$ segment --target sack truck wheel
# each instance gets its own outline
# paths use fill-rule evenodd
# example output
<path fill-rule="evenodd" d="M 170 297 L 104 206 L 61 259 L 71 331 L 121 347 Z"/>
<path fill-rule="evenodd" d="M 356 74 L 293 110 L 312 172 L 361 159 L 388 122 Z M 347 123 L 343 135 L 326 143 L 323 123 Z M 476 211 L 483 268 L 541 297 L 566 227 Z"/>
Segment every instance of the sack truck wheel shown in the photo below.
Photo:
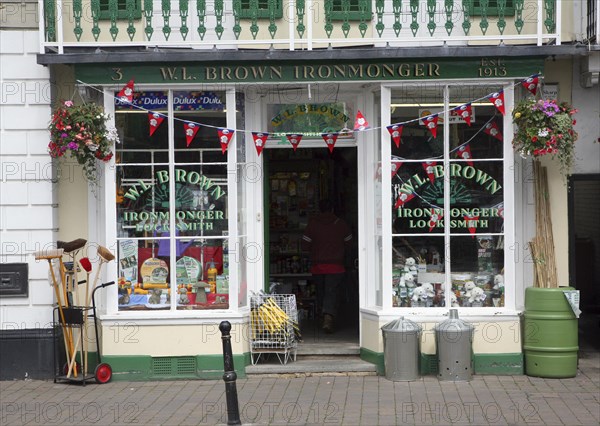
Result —
<path fill-rule="evenodd" d="M 96 367 L 95 372 L 95 378 L 96 382 L 100 384 L 104 384 L 110 381 L 112 377 L 112 369 L 110 365 L 105 363 L 101 363 Z"/>
<path fill-rule="evenodd" d="M 74 370 L 77 369 L 78 378 L 80 374 L 81 376 L 82 371 L 82 368 L 80 363 L 76 361 L 71 371 L 71 377 L 74 377 Z M 65 375 L 66 376 L 68 372 L 69 367 L 69 363 L 64 363 L 62 371 L 64 376 Z"/>

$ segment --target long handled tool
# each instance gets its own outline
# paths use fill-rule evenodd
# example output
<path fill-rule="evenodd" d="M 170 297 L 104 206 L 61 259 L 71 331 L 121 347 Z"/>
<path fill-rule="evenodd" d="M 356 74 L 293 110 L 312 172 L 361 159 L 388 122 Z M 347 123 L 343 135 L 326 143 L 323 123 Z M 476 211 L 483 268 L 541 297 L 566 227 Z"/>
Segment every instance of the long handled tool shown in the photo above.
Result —
<path fill-rule="evenodd" d="M 96 287 L 99 277 L 102 266 L 105 263 L 107 263 L 115 259 L 115 256 L 106 248 L 102 246 L 98 246 L 97 252 L 100 258 L 100 262 L 97 269 L 93 283 L 92 287 L 92 291 Z M 91 300 L 86 300 L 86 306 L 90 306 Z M 87 294 L 87 289 L 86 292 Z"/>
<path fill-rule="evenodd" d="M 88 257 L 83 257 L 79 262 L 81 266 L 86 272 L 86 284 L 85 299 L 86 304 L 90 296 L 89 294 L 89 290 L 90 274 L 92 270 L 92 265 Z M 88 374 L 88 349 L 87 328 L 87 324 L 88 310 L 86 309 L 84 313 L 84 320 L 85 340 L 85 348 L 83 364 L 83 368 L 84 374 Z"/>
<path fill-rule="evenodd" d="M 62 268 L 62 261 L 63 249 L 57 249 L 55 250 L 50 250 L 35 252 L 34 256 L 36 260 L 47 260 L 49 267 L 55 293 L 57 300 L 58 309 L 61 322 L 61 327 L 63 331 L 63 337 L 67 359 L 67 362 L 70 362 L 70 356 L 72 352 L 72 337 L 69 329 L 66 325 L 65 319 L 59 286 L 51 260 L 59 259 Z"/>
<path fill-rule="evenodd" d="M 78 266 L 76 261 L 77 255 L 82 248 L 86 245 L 87 240 L 80 238 L 68 242 L 57 240 L 57 247 L 64 250 L 64 254 L 68 256 L 70 261 L 69 268 L 66 268 L 66 275 L 67 279 L 66 286 L 67 295 L 71 293 L 71 297 L 69 305 L 73 306 L 73 300 L 75 301 L 75 305 L 79 306 L 78 277 Z M 71 359 L 67 373 L 67 377 L 69 377 L 74 366 L 74 376 L 77 377 L 78 370 L 75 361 L 77 349 L 82 338 L 83 328 L 82 328 L 75 344 L 71 355 Z M 81 360 L 83 363 L 83 353 L 80 353 Z"/>

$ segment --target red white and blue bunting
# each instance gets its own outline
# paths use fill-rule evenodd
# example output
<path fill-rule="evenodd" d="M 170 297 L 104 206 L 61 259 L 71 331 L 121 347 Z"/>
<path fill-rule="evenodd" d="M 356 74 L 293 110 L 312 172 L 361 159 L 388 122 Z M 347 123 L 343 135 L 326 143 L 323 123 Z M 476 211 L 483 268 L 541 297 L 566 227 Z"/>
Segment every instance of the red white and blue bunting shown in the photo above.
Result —
<path fill-rule="evenodd" d="M 472 123 L 472 104 L 478 101 L 489 100 L 503 116 L 506 114 L 504 94 L 504 90 L 498 90 L 483 97 L 452 108 L 452 109 L 405 121 L 391 124 L 386 126 L 392 140 L 398 149 L 400 148 L 403 128 L 406 124 L 417 122 L 426 127 L 433 137 L 437 137 L 437 129 L 440 115 L 447 113 L 459 117 L 470 127 Z M 192 143 L 200 127 L 204 127 L 217 129 L 218 137 L 223 154 L 227 151 L 230 142 L 235 132 L 249 132 L 252 136 L 259 157 L 269 139 L 278 138 L 279 134 L 241 129 L 229 129 L 182 119 L 175 117 L 174 120 L 183 122 L 187 146 Z M 114 97 L 123 103 L 128 103 L 132 107 L 148 112 L 149 132 L 151 137 L 165 119 L 165 115 L 133 104 L 134 88 L 134 79 L 131 79 Z M 337 132 L 323 133 L 321 136 L 331 154 L 338 138 L 343 131 L 345 135 L 354 132 L 374 131 L 380 129 L 379 127 L 371 127 L 367 119 L 359 109 L 355 118 L 353 130 L 341 129 Z M 537 73 L 513 85 L 520 85 L 536 96 L 542 76 Z M 503 136 L 496 121 L 491 119 L 483 126 L 483 132 L 503 142 Z M 284 135 L 295 151 L 298 147 L 305 133 L 294 133 Z M 471 159 L 470 148 L 467 142 L 456 149 L 460 158 Z M 81 81 L 77 83 L 92 87 Z M 395 175 L 397 169 L 392 173 Z"/>

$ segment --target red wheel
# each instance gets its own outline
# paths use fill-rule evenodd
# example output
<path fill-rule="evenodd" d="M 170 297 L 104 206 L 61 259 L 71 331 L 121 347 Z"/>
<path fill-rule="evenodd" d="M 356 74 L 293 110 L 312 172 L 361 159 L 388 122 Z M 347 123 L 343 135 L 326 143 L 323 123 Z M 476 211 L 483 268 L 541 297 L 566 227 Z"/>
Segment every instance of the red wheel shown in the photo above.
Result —
<path fill-rule="evenodd" d="M 95 371 L 95 378 L 97 383 L 102 384 L 106 383 L 110 381 L 112 377 L 112 369 L 109 364 L 104 363 L 100 363 L 96 368 Z"/>

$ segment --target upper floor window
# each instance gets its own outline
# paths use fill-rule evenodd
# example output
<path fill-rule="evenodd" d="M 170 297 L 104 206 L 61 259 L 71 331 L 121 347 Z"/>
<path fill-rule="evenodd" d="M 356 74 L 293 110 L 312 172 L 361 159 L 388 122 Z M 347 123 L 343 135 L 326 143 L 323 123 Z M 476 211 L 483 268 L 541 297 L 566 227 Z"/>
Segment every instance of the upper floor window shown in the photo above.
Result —
<path fill-rule="evenodd" d="M 269 19 L 272 11 L 274 19 L 279 19 L 283 17 L 282 6 L 282 0 L 240 0 L 240 9 L 238 13 L 241 18 L 252 18 L 255 16 L 259 19 Z M 235 7 L 237 2 L 233 2 Z M 255 11 L 257 15 L 253 15 Z"/>
<path fill-rule="evenodd" d="M 504 8 L 504 16 L 513 16 L 515 13 L 515 6 L 514 4 L 515 0 L 472 0 L 472 5 L 470 8 L 471 11 L 470 14 L 476 16 L 481 16 L 485 13 L 486 16 L 499 16 L 503 6 Z"/>
<path fill-rule="evenodd" d="M 372 11 L 372 2 L 363 0 L 332 0 L 331 18 L 334 20 L 345 20 L 346 18 L 350 20 L 359 20 L 363 19 L 370 20 Z"/>
<path fill-rule="evenodd" d="M 99 15 L 99 19 L 104 20 L 111 20 L 111 9 L 112 3 L 116 3 L 116 9 L 117 13 L 116 18 L 119 19 L 129 19 L 128 5 L 131 9 L 132 17 L 134 19 L 141 19 L 141 0 L 100 0 L 99 3 L 100 14 Z"/>

